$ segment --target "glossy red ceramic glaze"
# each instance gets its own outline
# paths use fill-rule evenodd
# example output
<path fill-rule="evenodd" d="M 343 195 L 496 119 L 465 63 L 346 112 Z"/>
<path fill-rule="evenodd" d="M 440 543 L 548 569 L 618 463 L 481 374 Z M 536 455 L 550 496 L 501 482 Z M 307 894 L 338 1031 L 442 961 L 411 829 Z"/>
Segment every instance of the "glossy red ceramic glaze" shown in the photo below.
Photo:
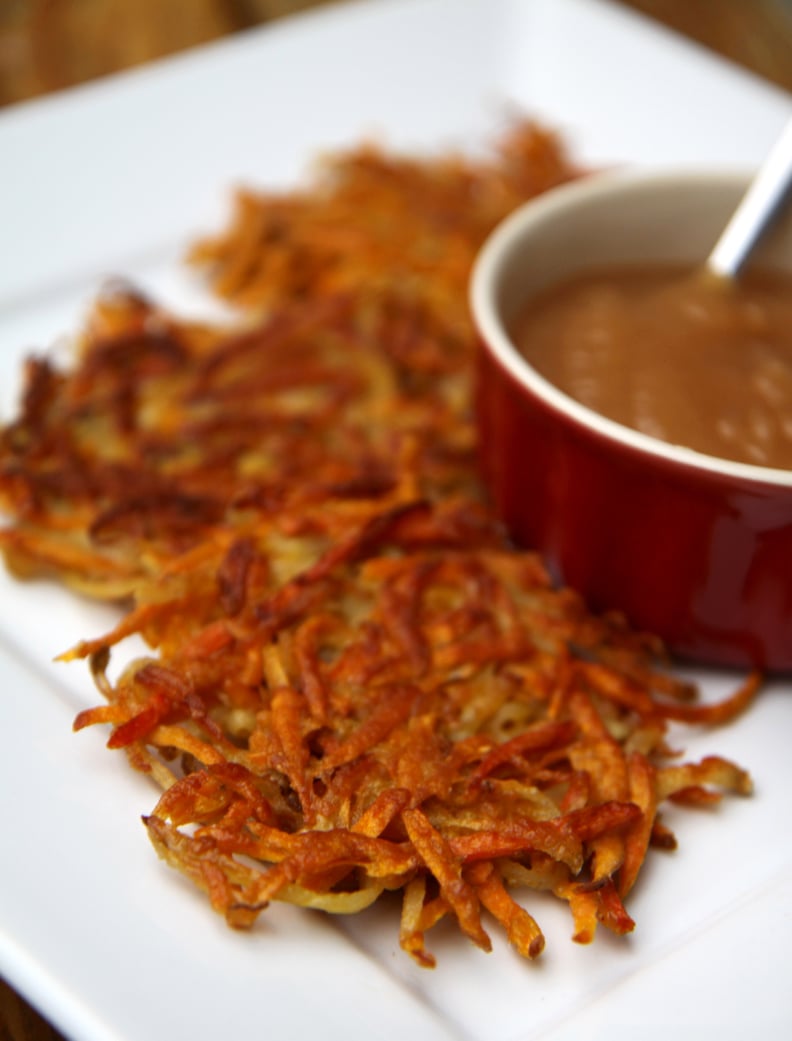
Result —
<path fill-rule="evenodd" d="M 497 510 L 518 542 L 541 551 L 556 579 L 580 591 L 594 609 L 623 611 L 635 626 L 658 634 L 676 654 L 704 663 L 792 671 L 792 474 L 709 459 L 632 433 L 577 407 L 535 375 L 508 342 L 508 311 L 514 312 L 514 268 L 532 254 L 512 249 L 511 239 L 532 235 L 532 224 L 518 220 L 492 245 L 485 270 L 474 274 L 473 307 L 482 343 L 478 395 L 482 467 Z"/>
<path fill-rule="evenodd" d="M 731 479 L 659 460 L 648 462 L 643 454 L 582 429 L 518 387 L 485 349 L 482 353 L 479 401 L 483 466 L 496 509 L 519 541 L 542 552 L 554 576 L 583 593 L 594 609 L 621 609 L 634 625 L 660 635 L 674 652 L 699 661 L 736 666 L 754 665 L 789 670 L 792 664 L 792 489 Z"/>

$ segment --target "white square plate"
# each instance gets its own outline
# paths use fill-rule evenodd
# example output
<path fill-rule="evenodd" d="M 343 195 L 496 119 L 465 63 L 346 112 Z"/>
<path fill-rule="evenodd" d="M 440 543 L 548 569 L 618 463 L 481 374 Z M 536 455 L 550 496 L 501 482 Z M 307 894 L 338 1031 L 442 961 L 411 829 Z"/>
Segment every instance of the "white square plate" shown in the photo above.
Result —
<path fill-rule="evenodd" d="M 243 1037 L 512 1041 L 580 1039 L 786 1038 L 792 1021 L 787 955 L 792 906 L 792 841 L 788 803 L 792 772 L 792 689 L 772 684 L 744 721 L 718 732 L 687 732 L 683 742 L 689 759 L 717 751 L 752 769 L 758 790 L 751 800 L 727 800 L 716 812 L 671 814 L 681 847 L 675 855 L 653 854 L 629 907 L 638 928 L 627 940 L 601 934 L 590 948 L 573 945 L 569 912 L 549 898 L 535 908 L 549 944 L 539 964 L 523 963 L 496 933 L 496 951 L 485 956 L 450 929 L 429 937 L 440 964 L 433 972 L 417 969 L 398 948 L 394 908 L 376 908 L 344 923 L 286 906 L 270 907 L 251 934 L 233 934 L 186 882 L 155 859 L 138 817 L 152 807 L 156 793 L 104 747 L 100 730 L 71 734 L 72 716 L 97 699 L 84 666 L 52 665 L 54 654 L 109 625 L 109 612 L 45 583 L 20 585 L 0 573 L 0 782 L 3 798 L 0 862 L 0 972 L 68 1034 L 83 1041 L 149 1041 Z M 223 220 L 233 185 L 289 186 L 306 173 L 315 154 L 375 136 L 389 147 L 424 151 L 480 146 L 494 139 L 512 107 L 558 127 L 583 162 L 751 167 L 759 161 L 792 110 L 789 96 L 603 0 L 359 0 L 256 30 L 150 67 L 0 112 L 0 416 L 9 419 L 22 356 L 77 328 L 88 302 L 106 277 L 125 275 L 183 311 L 211 312 L 213 304 L 179 260 L 188 243 Z M 724 694 L 736 678 L 702 673 L 705 696 Z"/>

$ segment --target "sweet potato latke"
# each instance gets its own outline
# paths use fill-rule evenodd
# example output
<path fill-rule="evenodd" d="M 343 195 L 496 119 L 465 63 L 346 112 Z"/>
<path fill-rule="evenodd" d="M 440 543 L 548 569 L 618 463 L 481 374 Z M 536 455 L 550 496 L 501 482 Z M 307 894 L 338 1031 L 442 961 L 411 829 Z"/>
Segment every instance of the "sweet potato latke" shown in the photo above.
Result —
<path fill-rule="evenodd" d="M 478 946 L 490 947 L 481 914 L 487 909 L 523 956 L 537 956 L 545 941 L 529 911 L 512 897 L 515 887 L 549 890 L 570 904 L 576 941 L 591 940 L 599 922 L 619 934 L 634 927 L 624 905 L 650 846 L 672 847 L 674 839 L 657 815 L 663 800 L 708 804 L 723 790 L 749 792 L 747 773 L 719 757 L 680 766 L 666 747 L 669 720 L 714 724 L 733 718 L 753 697 L 754 679 L 717 707 L 695 703 L 695 691 L 656 665 L 661 648 L 614 617 L 593 617 L 573 591 L 553 589 L 537 556 L 513 549 L 489 512 L 476 474 L 471 395 L 475 347 L 466 307 L 466 282 L 473 255 L 490 228 L 520 201 L 574 175 L 557 141 L 534 127 L 519 125 L 489 160 L 403 160 L 367 147 L 330 160 L 308 191 L 279 196 L 241 194 L 231 228 L 192 253 L 218 292 L 242 307 L 245 316 L 233 331 L 189 325 L 124 288 L 101 296 L 88 323 L 72 370 L 60 371 L 45 357 L 29 360 L 21 411 L 0 440 L 0 503 L 9 520 L 0 540 L 9 567 L 21 576 L 53 575 L 82 592 L 126 605 L 116 629 L 65 654 L 88 659 L 105 704 L 80 713 L 74 725 L 111 724 L 110 742 L 165 790 L 144 823 L 159 854 L 192 879 L 233 926 L 248 926 L 273 898 L 340 913 L 356 912 L 389 890 L 402 892 L 400 943 L 421 965 L 433 965 L 424 934 L 446 915 Z M 153 650 L 111 680 L 107 672 L 112 647 L 136 632 Z"/>

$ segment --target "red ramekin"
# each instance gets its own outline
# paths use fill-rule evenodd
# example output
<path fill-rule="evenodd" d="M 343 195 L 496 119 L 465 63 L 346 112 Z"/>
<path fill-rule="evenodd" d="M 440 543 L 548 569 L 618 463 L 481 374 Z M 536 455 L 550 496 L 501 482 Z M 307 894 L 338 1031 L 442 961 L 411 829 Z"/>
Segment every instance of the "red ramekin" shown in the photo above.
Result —
<path fill-rule="evenodd" d="M 621 610 L 636 627 L 658 634 L 675 654 L 701 663 L 792 671 L 792 472 L 722 460 L 649 437 L 603 417 L 571 399 L 543 378 L 517 351 L 509 330 L 533 293 L 588 268 L 629 263 L 702 263 L 747 186 L 748 177 L 727 173 L 638 171 L 594 175 L 554 190 L 523 206 L 496 229 L 481 251 L 472 275 L 471 306 L 481 344 L 478 393 L 481 463 L 495 507 L 517 542 L 541 551 L 555 579 L 580 591 L 594 610 Z M 792 218 L 789 214 L 772 229 L 749 263 L 792 271 Z"/>

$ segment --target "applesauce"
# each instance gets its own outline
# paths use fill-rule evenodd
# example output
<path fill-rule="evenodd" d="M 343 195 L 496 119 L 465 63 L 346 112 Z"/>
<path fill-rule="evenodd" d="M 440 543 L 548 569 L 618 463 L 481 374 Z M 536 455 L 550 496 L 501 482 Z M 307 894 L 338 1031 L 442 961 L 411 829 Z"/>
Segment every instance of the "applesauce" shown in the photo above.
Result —
<path fill-rule="evenodd" d="M 513 332 L 518 349 L 538 372 L 568 395 L 602 415 L 650 436 L 718 457 L 768 467 L 792 469 L 792 274 L 749 270 L 733 283 L 717 280 L 686 267 L 636 266 L 602 269 L 579 276 L 535 297 L 521 314 Z"/>

